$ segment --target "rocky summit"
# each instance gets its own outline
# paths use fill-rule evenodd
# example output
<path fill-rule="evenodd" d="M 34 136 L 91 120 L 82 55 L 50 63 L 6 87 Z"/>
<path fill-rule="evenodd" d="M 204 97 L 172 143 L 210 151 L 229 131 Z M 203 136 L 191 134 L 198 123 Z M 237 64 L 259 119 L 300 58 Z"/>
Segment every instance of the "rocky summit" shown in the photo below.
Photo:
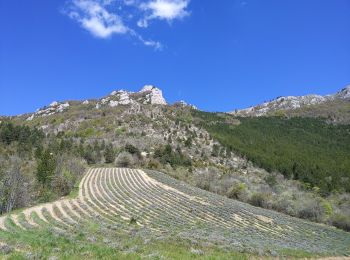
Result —
<path fill-rule="evenodd" d="M 112 92 L 107 96 L 100 99 L 87 100 L 80 102 L 60 102 L 54 101 L 48 106 L 39 109 L 34 113 L 30 114 L 27 118 L 28 122 L 32 120 L 36 117 L 44 117 L 56 114 L 61 113 L 69 108 L 72 103 L 77 104 L 87 105 L 94 104 L 96 109 L 99 109 L 106 106 L 113 107 L 121 106 L 126 105 L 132 105 L 133 107 L 137 107 L 148 104 L 153 105 L 168 105 L 163 95 L 162 90 L 152 85 L 146 85 L 138 92 L 132 92 L 124 90 L 116 90 Z"/>

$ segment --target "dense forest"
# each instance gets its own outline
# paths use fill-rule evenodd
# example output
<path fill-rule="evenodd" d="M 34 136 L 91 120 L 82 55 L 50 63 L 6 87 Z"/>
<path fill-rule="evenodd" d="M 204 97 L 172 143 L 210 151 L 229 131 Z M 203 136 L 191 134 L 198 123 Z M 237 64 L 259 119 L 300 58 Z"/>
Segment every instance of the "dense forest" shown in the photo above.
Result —
<path fill-rule="evenodd" d="M 248 159 L 258 166 L 270 171 L 278 171 L 288 178 L 293 179 L 300 180 L 308 186 L 320 189 L 323 194 L 336 191 L 343 192 L 350 192 L 350 125 L 336 125 L 328 124 L 320 119 L 302 118 L 263 117 L 255 118 L 238 118 L 241 123 L 235 124 L 229 123 L 228 116 L 212 113 L 204 113 L 196 111 L 195 116 L 201 119 L 200 124 L 216 139 L 225 146 Z"/>

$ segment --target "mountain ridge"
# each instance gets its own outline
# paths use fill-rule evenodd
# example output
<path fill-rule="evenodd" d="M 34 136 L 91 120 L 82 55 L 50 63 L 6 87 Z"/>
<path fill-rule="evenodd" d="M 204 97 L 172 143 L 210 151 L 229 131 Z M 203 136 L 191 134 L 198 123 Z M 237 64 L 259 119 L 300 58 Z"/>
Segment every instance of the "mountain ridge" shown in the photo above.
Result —
<path fill-rule="evenodd" d="M 271 113 L 282 111 L 287 111 L 299 109 L 329 102 L 334 102 L 340 100 L 350 101 L 350 84 L 336 93 L 323 96 L 322 95 L 312 94 L 300 96 L 286 96 L 278 97 L 270 101 L 243 109 L 227 112 L 235 116 L 240 116 L 244 117 L 251 116 L 255 117 L 272 115 Z"/>
<path fill-rule="evenodd" d="M 140 90 L 135 92 L 122 89 L 116 89 L 109 94 L 100 98 L 93 98 L 82 100 L 53 101 L 49 105 L 39 108 L 34 112 L 30 112 L 12 116 L 0 116 L 0 118 L 8 118 L 20 116 L 25 116 L 27 121 L 31 121 L 36 117 L 44 117 L 63 112 L 67 110 L 70 106 L 78 104 L 81 105 L 94 105 L 97 110 L 105 106 L 114 107 L 126 105 L 131 105 L 133 108 L 138 109 L 140 105 L 171 105 L 183 107 L 190 107 L 194 109 L 198 109 L 197 106 L 190 104 L 183 100 L 177 101 L 171 104 L 167 102 L 163 95 L 163 91 L 154 85 L 145 85 Z M 334 94 L 325 95 L 311 94 L 299 96 L 281 96 L 263 103 L 243 109 L 237 109 L 226 113 L 240 117 L 246 117 L 250 116 L 254 117 L 275 115 L 282 112 L 288 112 L 295 111 L 299 109 L 308 108 L 322 104 L 336 102 L 346 102 L 350 101 L 350 85 L 347 86 Z"/>
<path fill-rule="evenodd" d="M 53 101 L 47 106 L 41 107 L 43 108 L 38 108 L 35 112 L 22 114 L 16 116 L 22 116 L 26 117 L 26 121 L 31 121 L 37 117 L 43 117 L 50 116 L 56 114 L 61 113 L 67 110 L 72 106 L 77 105 L 92 105 L 98 110 L 104 107 L 114 107 L 130 105 L 133 110 L 140 110 L 140 106 L 145 105 L 173 106 L 184 107 L 188 107 L 193 109 L 197 109 L 197 107 L 188 103 L 183 100 L 177 101 L 171 104 L 167 102 L 163 95 L 163 91 L 159 88 L 153 85 L 145 85 L 142 89 L 136 92 L 121 89 L 112 91 L 109 95 L 100 98 L 94 99 L 87 99 L 83 101 L 74 100 L 66 101 Z"/>

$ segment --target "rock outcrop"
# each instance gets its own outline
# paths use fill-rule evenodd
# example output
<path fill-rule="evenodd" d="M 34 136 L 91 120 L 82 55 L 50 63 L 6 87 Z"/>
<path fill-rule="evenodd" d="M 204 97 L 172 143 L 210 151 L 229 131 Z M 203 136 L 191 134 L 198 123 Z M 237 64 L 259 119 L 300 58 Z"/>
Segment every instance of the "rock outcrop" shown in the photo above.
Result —
<path fill-rule="evenodd" d="M 337 99 L 344 100 L 350 100 L 350 86 L 348 86 L 335 94 L 323 96 L 319 95 L 292 96 L 280 97 L 273 100 L 256 106 L 250 107 L 246 109 L 238 110 L 229 113 L 238 116 L 255 116 L 259 117 L 260 116 L 264 116 L 274 112 L 281 111 L 285 111 L 297 109 L 314 105 L 320 104 L 328 101 L 332 101 Z"/>
<path fill-rule="evenodd" d="M 120 105 L 140 105 L 144 104 L 159 105 L 167 105 L 167 103 L 163 96 L 162 91 L 158 88 L 152 85 L 146 85 L 138 92 L 130 92 L 123 90 L 118 90 L 114 91 L 108 96 L 102 99 L 97 102 L 96 107 L 98 109 L 102 107 L 107 105 L 111 107 L 116 107 Z"/>
<path fill-rule="evenodd" d="M 138 92 L 131 92 L 124 90 L 116 90 L 111 93 L 107 96 L 103 98 L 96 100 L 86 100 L 78 103 L 82 105 L 88 105 L 93 104 L 97 110 L 106 106 L 113 107 L 130 105 L 133 108 L 137 108 L 143 105 L 168 105 L 160 89 L 152 85 L 146 85 Z M 27 119 L 29 121 L 33 120 L 36 117 L 43 117 L 52 115 L 66 111 L 70 105 L 68 102 L 60 102 L 54 101 L 47 107 L 42 108 L 31 114 Z"/>
<path fill-rule="evenodd" d="M 31 114 L 31 116 L 27 118 L 27 121 L 31 121 L 32 120 L 36 117 L 44 117 L 52 115 L 59 113 L 61 113 L 66 110 L 67 110 L 70 105 L 68 102 L 64 102 L 62 103 L 55 101 L 48 106 L 49 107 L 44 107 L 40 109 L 38 109 L 35 113 Z"/>

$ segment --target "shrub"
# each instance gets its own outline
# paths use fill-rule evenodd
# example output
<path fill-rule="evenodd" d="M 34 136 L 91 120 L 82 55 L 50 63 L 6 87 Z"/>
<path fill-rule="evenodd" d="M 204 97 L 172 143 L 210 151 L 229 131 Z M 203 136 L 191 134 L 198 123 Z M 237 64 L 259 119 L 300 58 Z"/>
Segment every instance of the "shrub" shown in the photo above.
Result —
<path fill-rule="evenodd" d="M 157 160 L 152 159 L 148 162 L 148 166 L 146 166 L 150 169 L 160 169 L 161 165 L 160 164 Z"/>
<path fill-rule="evenodd" d="M 217 190 L 218 186 L 217 184 L 221 173 L 217 168 L 213 167 L 210 167 L 202 169 L 197 169 L 196 171 L 195 186 L 201 189 L 213 192 L 218 192 Z"/>
<path fill-rule="evenodd" d="M 264 193 L 258 192 L 254 194 L 253 195 L 250 200 L 250 204 L 251 204 L 258 207 L 267 208 L 271 208 L 270 201 L 270 197 L 272 196 L 268 193 Z"/>
<path fill-rule="evenodd" d="M 322 204 L 322 202 L 323 201 L 310 199 L 311 200 L 307 200 L 304 205 L 302 205 L 301 209 L 299 209 L 298 213 L 298 217 L 305 219 L 308 219 L 313 221 L 320 222 L 324 220 L 325 216 L 325 210 Z"/>
<path fill-rule="evenodd" d="M 297 216 L 297 211 L 292 199 L 288 197 L 281 195 L 283 196 L 279 196 L 278 200 L 273 202 L 273 204 L 272 208 L 277 211 L 282 212 L 291 216 Z"/>
<path fill-rule="evenodd" d="M 132 155 L 129 153 L 124 151 L 119 154 L 116 159 L 116 165 L 119 167 L 131 167 L 134 163 L 134 161 Z"/>
<path fill-rule="evenodd" d="M 321 205 L 323 208 L 325 216 L 328 218 L 333 215 L 333 208 L 330 202 L 324 199 L 323 199 L 321 203 Z"/>
<path fill-rule="evenodd" d="M 239 199 L 241 200 L 243 196 L 246 192 L 246 185 L 243 183 L 239 183 L 237 182 L 232 185 L 227 194 L 228 197 L 234 199 Z"/>
<path fill-rule="evenodd" d="M 331 224 L 336 227 L 342 229 L 346 231 L 350 231 L 350 217 L 343 214 L 335 214 L 331 219 Z"/>

